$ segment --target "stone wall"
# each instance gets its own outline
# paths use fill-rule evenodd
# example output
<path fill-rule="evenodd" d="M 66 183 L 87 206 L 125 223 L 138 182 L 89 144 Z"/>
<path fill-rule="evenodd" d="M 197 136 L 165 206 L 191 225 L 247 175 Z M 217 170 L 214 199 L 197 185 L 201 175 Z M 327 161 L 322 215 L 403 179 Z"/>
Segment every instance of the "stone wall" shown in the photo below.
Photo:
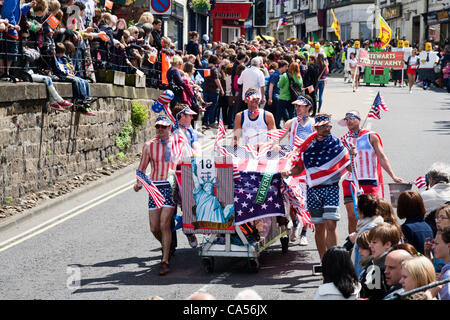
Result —
<path fill-rule="evenodd" d="M 32 83 L 0 83 L 0 203 L 4 203 L 8 197 L 16 199 L 31 192 L 35 192 L 59 180 L 64 180 L 103 166 L 108 163 L 108 156 L 115 158 L 120 151 L 115 145 L 116 134 L 120 132 L 123 126 L 131 117 L 131 101 L 137 101 L 149 108 L 149 119 L 146 124 L 132 140 L 132 144 L 126 153 L 140 153 L 144 142 L 154 136 L 153 126 L 155 115 L 151 110 L 152 102 L 160 96 L 160 91 L 148 88 L 139 88 L 100 83 L 90 85 L 92 96 L 100 98 L 91 105 L 96 116 L 85 116 L 77 112 L 67 112 L 45 111 L 48 104 L 46 88 L 44 84 Z M 55 87 L 62 97 L 71 100 L 73 87 L 68 83 L 55 83 Z"/>

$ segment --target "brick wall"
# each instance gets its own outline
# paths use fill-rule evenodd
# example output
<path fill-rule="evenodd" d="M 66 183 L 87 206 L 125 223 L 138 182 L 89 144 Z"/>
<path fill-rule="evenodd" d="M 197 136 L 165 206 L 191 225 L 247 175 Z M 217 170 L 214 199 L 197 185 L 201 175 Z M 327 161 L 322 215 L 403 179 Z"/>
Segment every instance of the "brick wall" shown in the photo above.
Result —
<path fill-rule="evenodd" d="M 155 114 L 151 109 L 152 102 L 160 96 L 160 91 L 148 88 L 139 88 L 100 83 L 90 85 L 92 96 L 100 98 L 91 105 L 97 116 L 92 117 L 73 112 L 43 112 L 48 103 L 45 84 L 31 83 L 0 83 L 0 204 L 9 197 L 16 198 L 31 192 L 36 192 L 58 180 L 70 179 L 76 175 L 101 167 L 108 163 L 108 156 L 115 157 L 120 151 L 115 145 L 115 136 L 131 117 L 131 102 L 136 101 L 148 106 L 150 117 L 145 126 L 133 139 L 127 153 L 140 153 L 144 142 L 155 136 L 153 126 Z M 72 96 L 71 83 L 54 83 L 58 93 L 66 99 L 70 100 Z"/>

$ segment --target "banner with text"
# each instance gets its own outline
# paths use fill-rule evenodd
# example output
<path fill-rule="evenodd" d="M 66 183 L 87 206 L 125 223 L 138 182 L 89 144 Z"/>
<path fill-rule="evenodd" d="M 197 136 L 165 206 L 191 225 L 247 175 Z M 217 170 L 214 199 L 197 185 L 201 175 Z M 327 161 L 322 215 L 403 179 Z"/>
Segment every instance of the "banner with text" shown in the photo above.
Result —
<path fill-rule="evenodd" d="M 369 52 L 360 48 L 358 59 L 358 64 L 363 66 L 383 68 L 390 68 L 399 69 L 403 68 L 404 58 L 404 52 Z"/>

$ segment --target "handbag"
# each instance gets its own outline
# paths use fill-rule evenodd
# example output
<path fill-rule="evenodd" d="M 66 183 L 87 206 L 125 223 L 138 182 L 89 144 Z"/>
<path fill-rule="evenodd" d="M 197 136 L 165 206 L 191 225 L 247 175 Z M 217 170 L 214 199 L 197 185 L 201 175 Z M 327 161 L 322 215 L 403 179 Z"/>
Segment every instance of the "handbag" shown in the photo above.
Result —
<path fill-rule="evenodd" d="M 287 71 L 287 75 L 289 82 L 289 88 L 291 100 L 289 101 L 294 101 L 302 94 L 302 90 L 298 83 L 295 82 L 291 75 Z"/>
<path fill-rule="evenodd" d="M 169 83 L 169 89 L 173 92 L 175 96 L 181 96 L 183 93 L 184 88 L 181 86 L 180 86 L 173 81 L 173 78 Z"/>

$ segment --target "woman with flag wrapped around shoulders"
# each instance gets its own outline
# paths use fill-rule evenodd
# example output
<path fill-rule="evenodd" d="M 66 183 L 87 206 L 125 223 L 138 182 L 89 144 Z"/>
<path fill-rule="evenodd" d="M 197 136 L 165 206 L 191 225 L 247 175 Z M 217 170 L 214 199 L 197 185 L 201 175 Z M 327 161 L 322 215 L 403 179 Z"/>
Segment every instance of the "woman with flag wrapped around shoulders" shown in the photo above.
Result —
<path fill-rule="evenodd" d="M 284 132 L 277 141 L 281 141 L 288 134 L 288 145 L 295 147 L 299 147 L 304 140 L 311 134 L 314 132 L 314 120 L 308 116 L 313 103 L 311 98 L 306 95 L 300 95 L 296 100 L 291 103 L 295 105 L 296 114 L 297 116 L 287 121 L 283 127 Z M 294 211 L 291 205 L 290 215 L 293 226 L 290 233 L 290 241 L 295 242 L 298 235 L 298 224 L 299 224 L 295 210 Z M 304 175 L 300 175 L 291 178 L 294 179 L 296 185 L 300 187 L 303 198 L 306 198 L 306 183 Z M 309 244 L 306 237 L 307 229 L 307 225 L 303 224 L 302 230 L 299 241 L 300 246 L 305 246 Z"/>
<path fill-rule="evenodd" d="M 149 199 L 148 203 L 149 213 L 150 230 L 162 246 L 162 258 L 159 271 L 159 275 L 166 275 L 169 271 L 170 247 L 172 239 L 172 235 L 170 226 L 175 206 L 172 199 L 172 188 L 168 180 L 169 176 L 169 169 L 174 170 L 176 165 L 172 160 L 171 150 L 174 140 L 170 134 L 172 123 L 166 116 L 158 116 L 155 123 L 156 133 L 156 137 L 144 144 L 139 165 L 137 171 L 137 181 L 133 188 L 137 193 L 144 185 L 149 194 Z M 149 164 L 151 165 L 151 172 L 149 178 L 144 174 Z"/>
<path fill-rule="evenodd" d="M 346 126 L 350 130 L 341 138 L 347 146 L 355 147 L 356 156 L 355 161 L 356 172 L 352 173 L 356 175 L 357 184 L 363 193 L 373 194 L 380 198 L 384 198 L 384 194 L 382 168 L 391 176 L 392 180 L 398 183 L 404 181 L 396 176 L 388 159 L 384 152 L 380 136 L 375 132 L 361 128 L 361 120 L 360 113 L 354 109 L 346 113 L 345 117 L 338 122 L 339 125 Z M 343 187 L 344 201 L 348 216 L 348 227 L 349 235 L 356 231 L 357 219 L 354 210 L 354 203 L 351 191 L 352 172 L 350 173 L 343 182 Z M 353 195 L 357 198 L 357 193 Z"/>
<path fill-rule="evenodd" d="M 300 175 L 304 170 L 306 174 L 307 192 L 306 200 L 307 202 L 307 208 L 311 216 L 311 221 L 315 226 L 315 241 L 321 259 L 327 250 L 337 244 L 337 223 L 340 219 L 339 210 L 339 181 L 342 173 L 346 170 L 351 171 L 349 151 L 347 150 L 339 139 L 331 134 L 331 116 L 327 114 L 318 114 L 315 118 L 314 128 L 316 132 L 308 136 L 298 150 L 298 156 L 296 161 L 293 161 L 293 169 L 281 173 L 284 178 Z"/>

